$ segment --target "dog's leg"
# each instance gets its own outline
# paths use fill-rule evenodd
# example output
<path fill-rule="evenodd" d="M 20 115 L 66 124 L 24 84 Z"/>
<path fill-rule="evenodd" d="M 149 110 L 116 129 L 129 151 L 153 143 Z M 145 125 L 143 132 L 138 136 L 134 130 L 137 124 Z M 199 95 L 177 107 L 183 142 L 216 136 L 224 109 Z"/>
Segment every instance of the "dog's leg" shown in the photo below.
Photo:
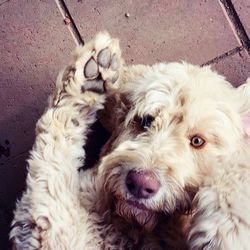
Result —
<path fill-rule="evenodd" d="M 249 249 L 250 229 L 250 182 L 250 168 L 244 164 L 237 164 L 237 166 L 230 167 L 228 172 L 225 172 L 217 176 L 198 192 L 195 198 L 195 204 L 196 208 L 191 225 L 189 236 L 189 246 L 191 250 L 245 250 Z"/>
<path fill-rule="evenodd" d="M 55 93 L 49 100 L 49 106 L 36 125 L 36 139 L 28 161 L 27 189 L 24 194 L 15 211 L 10 235 L 15 249 L 87 249 L 86 245 L 91 239 L 89 235 L 91 224 L 88 220 L 88 213 L 80 206 L 79 191 L 79 176 L 78 169 L 83 165 L 84 153 L 83 147 L 89 126 L 94 122 L 96 111 L 100 109 L 105 100 L 106 92 L 117 87 L 121 65 L 119 44 L 117 40 L 113 39 L 106 33 L 100 33 L 91 41 L 84 46 L 77 49 L 73 61 L 59 76 Z M 95 250 L 98 243 L 94 241 L 94 246 Z"/>

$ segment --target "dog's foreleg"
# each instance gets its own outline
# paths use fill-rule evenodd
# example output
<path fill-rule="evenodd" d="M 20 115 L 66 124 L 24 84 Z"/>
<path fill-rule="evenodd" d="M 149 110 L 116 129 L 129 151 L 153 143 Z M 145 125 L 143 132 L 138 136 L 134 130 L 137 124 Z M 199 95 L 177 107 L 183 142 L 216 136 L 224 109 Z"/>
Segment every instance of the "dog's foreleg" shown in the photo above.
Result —
<path fill-rule="evenodd" d="M 195 211 L 191 225 L 191 229 L 189 233 L 189 247 L 193 250 L 246 250 L 250 248 L 249 242 L 250 238 L 250 172 L 249 167 L 244 164 L 236 164 L 236 166 L 230 166 L 228 172 L 226 171 L 212 179 L 206 186 L 200 189 L 195 198 Z"/>
<path fill-rule="evenodd" d="M 91 239 L 88 235 L 89 228 L 88 213 L 80 206 L 79 191 L 79 176 L 78 169 L 84 164 L 84 146 L 88 129 L 95 120 L 96 111 L 101 108 L 104 101 L 106 91 L 116 88 L 120 71 L 120 52 L 117 40 L 113 39 L 106 33 L 101 33 L 83 47 L 77 48 L 73 62 L 59 75 L 55 94 L 49 99 L 49 106 L 36 125 L 36 139 L 28 161 L 27 188 L 16 209 L 10 235 L 15 249 L 85 249 Z"/>

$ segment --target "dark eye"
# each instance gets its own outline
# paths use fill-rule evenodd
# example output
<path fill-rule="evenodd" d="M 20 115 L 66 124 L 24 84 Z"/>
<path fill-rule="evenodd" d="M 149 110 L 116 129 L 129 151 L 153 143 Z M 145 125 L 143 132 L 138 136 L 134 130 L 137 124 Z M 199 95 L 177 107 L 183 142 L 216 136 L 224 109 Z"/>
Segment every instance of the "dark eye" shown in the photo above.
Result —
<path fill-rule="evenodd" d="M 141 118 L 140 119 L 140 125 L 143 129 L 147 129 L 151 127 L 153 120 L 154 122 L 154 117 L 150 115 L 147 115 Z"/>
<path fill-rule="evenodd" d="M 195 148 L 201 148 L 206 142 L 203 138 L 198 135 L 194 135 L 196 136 L 191 137 L 190 141 L 190 145 Z"/>

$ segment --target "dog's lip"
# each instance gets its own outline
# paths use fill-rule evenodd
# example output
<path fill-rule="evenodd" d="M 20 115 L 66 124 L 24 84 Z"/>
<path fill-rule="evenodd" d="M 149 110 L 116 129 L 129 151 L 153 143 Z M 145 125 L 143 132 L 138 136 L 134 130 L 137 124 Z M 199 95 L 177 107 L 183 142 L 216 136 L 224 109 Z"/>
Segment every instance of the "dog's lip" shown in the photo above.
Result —
<path fill-rule="evenodd" d="M 139 225 L 148 231 L 152 231 L 155 227 L 157 224 L 159 220 L 160 213 L 151 209 L 147 208 L 147 206 L 143 204 L 139 201 L 137 201 L 130 199 L 127 200 L 123 199 L 115 199 L 115 211 L 119 216 L 124 218 L 125 219 L 130 223 L 137 223 L 133 225 Z"/>
<path fill-rule="evenodd" d="M 151 210 L 149 209 L 143 204 L 133 200 L 127 200 L 125 201 L 129 204 L 128 205 L 135 207 L 140 210 Z"/>
<path fill-rule="evenodd" d="M 138 201 L 130 199 L 123 199 L 122 198 L 123 202 L 127 203 L 127 205 L 133 207 L 138 210 L 153 212 L 154 213 L 158 211 L 155 211 L 147 207 L 142 203 Z M 115 199 L 115 203 L 116 203 L 121 199 Z"/>

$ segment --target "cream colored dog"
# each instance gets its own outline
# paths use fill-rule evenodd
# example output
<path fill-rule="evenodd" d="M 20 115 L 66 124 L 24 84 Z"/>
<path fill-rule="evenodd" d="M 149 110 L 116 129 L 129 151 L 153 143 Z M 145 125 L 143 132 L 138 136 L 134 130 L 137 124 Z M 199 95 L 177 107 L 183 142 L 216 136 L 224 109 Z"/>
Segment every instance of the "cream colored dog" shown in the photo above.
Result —
<path fill-rule="evenodd" d="M 162 63 L 151 66 L 140 65 L 124 67 L 118 42 L 106 33 L 99 33 L 95 38 L 84 46 L 77 48 L 72 61 L 59 75 L 55 92 L 49 100 L 48 107 L 38 122 L 36 128 L 36 141 L 30 154 L 27 181 L 27 188 L 17 206 L 10 236 L 15 249 L 155 249 L 220 249 L 231 250 L 250 249 L 250 82 L 235 89 L 222 77 L 208 67 L 201 67 L 183 63 Z M 102 122 L 113 132 L 110 139 L 103 149 L 100 161 L 93 169 L 78 172 L 83 163 L 85 154 L 83 149 L 90 125 L 95 121 L 97 111 L 103 108 L 106 99 L 106 107 L 102 116 Z"/>

